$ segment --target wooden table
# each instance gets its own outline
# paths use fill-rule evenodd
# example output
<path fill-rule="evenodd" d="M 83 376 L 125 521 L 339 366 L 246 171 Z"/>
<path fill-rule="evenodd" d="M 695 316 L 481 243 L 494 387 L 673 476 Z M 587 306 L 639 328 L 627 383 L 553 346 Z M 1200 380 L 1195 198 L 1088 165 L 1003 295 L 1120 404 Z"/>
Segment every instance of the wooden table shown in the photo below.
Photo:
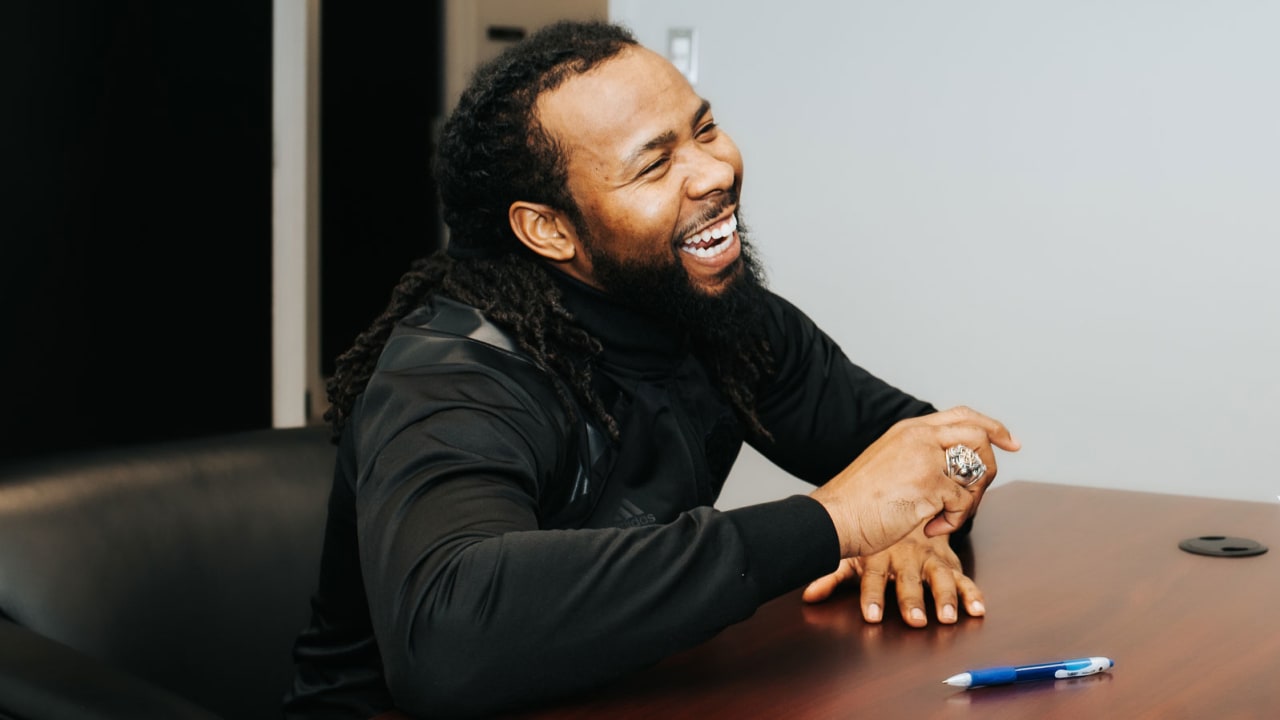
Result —
<path fill-rule="evenodd" d="M 751 619 L 727 629 L 711 641 L 600 690 L 519 718 L 912 718 L 1006 718 L 1045 720 L 1064 718 L 1254 719 L 1280 717 L 1280 504 L 1256 503 L 1013 481 L 988 492 L 968 548 L 961 555 L 987 597 L 988 616 L 942 627 L 932 620 L 927 629 L 911 629 L 900 621 L 893 598 L 883 624 L 863 623 L 855 586 L 820 605 L 804 605 L 796 591 L 765 605 Z M 961 690 L 942 684 L 945 677 L 976 667 L 1091 656 L 1112 656 L 1117 666 L 1109 672 L 1084 678 Z M 1253 538 L 1271 551 L 1251 557 L 1211 557 L 1181 551 L 1179 541 L 1208 534 Z"/>

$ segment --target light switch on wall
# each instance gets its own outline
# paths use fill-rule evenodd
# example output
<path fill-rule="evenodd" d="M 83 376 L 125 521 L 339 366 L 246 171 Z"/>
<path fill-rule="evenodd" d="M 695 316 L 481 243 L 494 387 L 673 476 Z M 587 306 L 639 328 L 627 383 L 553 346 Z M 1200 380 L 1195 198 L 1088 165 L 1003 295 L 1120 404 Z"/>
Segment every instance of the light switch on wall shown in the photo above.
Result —
<path fill-rule="evenodd" d="M 692 28 L 668 28 L 668 48 L 667 57 L 692 85 L 697 83 L 697 41 L 696 30 Z"/>

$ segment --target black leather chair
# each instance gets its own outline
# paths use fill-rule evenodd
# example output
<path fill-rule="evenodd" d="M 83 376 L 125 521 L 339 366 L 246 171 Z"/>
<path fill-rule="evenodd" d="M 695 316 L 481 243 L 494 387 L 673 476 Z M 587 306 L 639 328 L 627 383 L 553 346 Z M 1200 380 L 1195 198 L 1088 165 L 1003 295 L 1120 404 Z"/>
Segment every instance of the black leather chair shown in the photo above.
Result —
<path fill-rule="evenodd" d="M 315 586 L 335 451 L 325 427 L 255 431 L 22 462 L 0 468 L 0 718 L 31 720 L 76 720 L 80 718 L 221 718 L 228 720 L 280 718 L 280 702 L 292 676 L 291 644 L 309 617 L 309 597 Z"/>

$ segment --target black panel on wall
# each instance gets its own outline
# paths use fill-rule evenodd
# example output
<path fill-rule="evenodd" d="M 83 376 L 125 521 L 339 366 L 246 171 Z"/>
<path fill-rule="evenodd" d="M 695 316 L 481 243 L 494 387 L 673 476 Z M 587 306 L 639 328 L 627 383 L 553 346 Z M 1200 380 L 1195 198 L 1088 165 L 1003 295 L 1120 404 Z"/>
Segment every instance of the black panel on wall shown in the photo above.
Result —
<path fill-rule="evenodd" d="M 126 444 L 270 425 L 271 332 L 271 6 L 270 2 L 209 3 L 18 0 L 0 6 L 0 360 L 0 458 L 114 444 Z"/>
<path fill-rule="evenodd" d="M 321 371 L 326 377 L 332 374 L 337 356 L 350 347 L 355 338 L 386 306 L 391 290 L 413 259 L 437 249 L 442 243 L 435 185 L 429 168 L 434 146 L 432 128 L 440 112 L 442 91 L 443 2 L 378 3 L 322 2 L 321 17 L 321 314 Z"/>

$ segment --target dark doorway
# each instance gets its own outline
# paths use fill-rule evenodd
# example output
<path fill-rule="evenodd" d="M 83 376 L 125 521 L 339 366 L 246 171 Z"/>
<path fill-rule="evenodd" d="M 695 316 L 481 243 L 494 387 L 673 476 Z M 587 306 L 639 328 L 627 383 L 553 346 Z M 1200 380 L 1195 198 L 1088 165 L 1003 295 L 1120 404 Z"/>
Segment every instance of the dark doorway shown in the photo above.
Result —
<path fill-rule="evenodd" d="M 0 244 L 0 376 L 4 381 L 0 456 L 9 457 L 270 425 L 271 87 L 271 3 L 67 2 L 29 0 L 3 4 L 0 14 L 0 119 Z"/>
<path fill-rule="evenodd" d="M 355 337 L 385 308 L 392 288 L 414 258 L 430 253 L 442 244 L 436 189 L 429 170 L 442 96 L 443 2 L 378 4 L 324 1 L 321 13 L 321 288 L 321 372 L 327 377 L 333 373 L 335 357 L 350 347 Z"/>
<path fill-rule="evenodd" d="M 270 2 L 208 3 L 19 0 L 0 4 L 0 380 L 0 459 L 264 427 L 271 424 L 272 6 Z M 440 106 L 441 2 L 406 3 L 388 7 L 327 1 L 322 8 L 322 307 L 322 372 L 331 373 L 333 360 L 385 305 L 390 289 L 411 259 L 441 245 L 435 193 L 429 170 L 432 130 Z"/>

